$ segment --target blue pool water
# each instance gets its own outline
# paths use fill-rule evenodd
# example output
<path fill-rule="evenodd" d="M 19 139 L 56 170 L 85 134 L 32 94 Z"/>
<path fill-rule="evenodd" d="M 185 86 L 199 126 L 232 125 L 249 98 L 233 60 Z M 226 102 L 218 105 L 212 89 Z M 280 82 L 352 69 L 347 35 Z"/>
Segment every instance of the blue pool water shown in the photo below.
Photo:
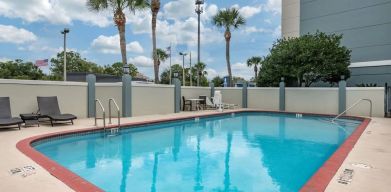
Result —
<path fill-rule="evenodd" d="M 263 192 L 282 191 L 286 192 L 297 191 L 317 170 L 361 122 L 352 120 L 340 120 L 335 124 L 330 123 L 330 119 L 323 117 L 309 117 L 297 118 L 293 115 L 286 114 L 252 113 L 248 112 L 214 117 L 202 118 L 198 121 L 188 120 L 144 126 L 134 129 L 121 129 L 119 136 L 105 137 L 103 133 L 94 133 L 85 135 L 68 137 L 39 142 L 33 145 L 36 149 L 48 157 L 106 191 L 132 191 L 136 192 L 153 191 L 165 192 L 180 191 L 252 191 Z"/>

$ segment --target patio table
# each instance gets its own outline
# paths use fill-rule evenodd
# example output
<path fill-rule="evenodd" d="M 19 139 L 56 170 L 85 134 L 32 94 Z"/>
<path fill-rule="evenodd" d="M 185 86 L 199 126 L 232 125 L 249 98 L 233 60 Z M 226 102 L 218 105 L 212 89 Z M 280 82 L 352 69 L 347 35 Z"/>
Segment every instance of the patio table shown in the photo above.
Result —
<path fill-rule="evenodd" d="M 197 110 L 200 110 L 200 101 L 203 101 L 203 99 L 199 99 L 196 98 L 192 99 L 186 99 L 186 101 L 195 102 L 196 106 L 195 104 Z M 193 111 L 193 108 L 189 109 L 192 111 Z"/>

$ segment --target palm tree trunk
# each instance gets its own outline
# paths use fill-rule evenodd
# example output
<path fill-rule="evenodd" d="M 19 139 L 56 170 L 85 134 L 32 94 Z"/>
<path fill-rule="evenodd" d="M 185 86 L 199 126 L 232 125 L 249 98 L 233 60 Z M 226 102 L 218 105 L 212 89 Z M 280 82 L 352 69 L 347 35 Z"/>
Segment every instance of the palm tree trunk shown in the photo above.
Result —
<path fill-rule="evenodd" d="M 127 68 L 127 61 L 126 44 L 125 29 L 125 25 L 118 25 L 119 34 L 120 38 L 120 50 L 121 48 L 122 61 L 124 69 L 124 74 L 129 74 L 129 68 Z"/>
<path fill-rule="evenodd" d="M 258 74 L 257 73 L 258 69 L 256 65 L 254 66 L 255 78 L 255 82 L 257 80 Z"/>
<path fill-rule="evenodd" d="M 153 48 L 153 52 L 154 70 L 155 80 L 155 84 L 158 84 L 159 82 L 159 63 L 157 54 L 156 39 L 156 25 L 157 15 L 159 11 L 160 7 L 160 1 L 158 0 L 153 0 L 151 4 L 152 18 L 152 34 Z"/>
<path fill-rule="evenodd" d="M 225 33 L 226 45 L 226 59 L 228 72 L 229 80 L 229 86 L 232 87 L 232 74 L 230 60 L 230 44 L 231 34 L 229 30 L 228 29 Z"/>

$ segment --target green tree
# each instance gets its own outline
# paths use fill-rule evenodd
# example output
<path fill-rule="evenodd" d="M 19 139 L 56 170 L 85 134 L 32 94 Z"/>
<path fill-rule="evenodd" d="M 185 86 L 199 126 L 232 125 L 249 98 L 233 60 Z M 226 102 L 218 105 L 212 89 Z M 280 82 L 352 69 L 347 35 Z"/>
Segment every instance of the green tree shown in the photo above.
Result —
<path fill-rule="evenodd" d="M 98 73 L 102 73 L 104 72 L 104 68 L 92 62 L 88 61 L 84 58 L 81 58 L 80 54 L 76 52 L 72 51 L 68 52 L 67 51 L 66 57 L 67 55 L 67 72 L 87 72 Z M 61 52 L 57 54 L 56 58 L 52 58 L 51 61 L 51 65 L 50 69 L 53 75 L 59 78 L 60 79 L 62 79 L 63 73 L 63 64 L 64 66 L 63 60 L 64 56 L 64 52 Z"/>
<path fill-rule="evenodd" d="M 229 9 L 218 10 L 220 11 L 213 17 L 213 24 L 218 27 L 223 28 L 225 29 L 224 37 L 226 41 L 226 58 L 228 73 L 229 77 L 231 81 L 231 86 L 233 85 L 232 82 L 232 74 L 230 60 L 230 41 L 232 36 L 231 32 L 231 28 L 238 29 L 240 26 L 245 25 L 246 21 L 244 17 L 240 14 L 238 9 L 234 8 Z"/>
<path fill-rule="evenodd" d="M 157 16 L 160 9 L 160 0 L 151 0 L 151 4 L 152 20 L 151 19 L 152 27 L 152 34 L 153 52 L 154 70 L 154 75 L 155 81 L 153 82 L 158 83 L 159 81 L 159 70 L 160 60 L 159 55 L 160 57 L 158 50 L 159 51 L 156 46 L 156 26 Z"/>
<path fill-rule="evenodd" d="M 350 50 L 341 44 L 342 35 L 337 35 L 333 34 L 329 35 L 321 32 L 317 32 L 314 34 L 307 34 L 297 38 L 280 39 L 275 42 L 269 53 L 265 58 L 262 65 L 262 69 L 258 78 L 258 85 L 265 86 L 278 86 L 281 77 L 284 77 L 287 86 L 301 86 L 302 82 L 306 86 L 311 86 L 313 83 L 321 81 L 334 85 L 339 81 L 342 75 L 344 75 L 346 79 L 350 77 L 350 72 L 348 68 L 350 61 Z"/>
<path fill-rule="evenodd" d="M 42 71 L 42 70 L 35 66 L 33 63 L 29 62 L 23 62 L 23 60 L 17 59 L 13 61 L 0 62 L 0 78 L 7 79 L 18 79 L 35 80 L 39 80 L 44 79 L 45 75 Z"/>
<path fill-rule="evenodd" d="M 262 62 L 262 57 L 254 56 L 247 60 L 247 63 L 248 67 L 254 67 L 254 71 L 255 75 L 254 76 L 255 80 L 258 79 L 258 70 L 261 66 Z"/>
<path fill-rule="evenodd" d="M 125 29 L 126 21 L 126 17 L 124 11 L 127 9 L 134 13 L 137 10 L 143 9 L 149 6 L 149 4 L 148 0 L 88 0 L 87 3 L 88 8 L 93 11 L 98 11 L 96 12 L 103 11 L 109 9 L 113 11 L 113 14 L 114 22 L 117 27 L 119 32 L 120 42 L 120 46 L 122 58 L 122 62 L 125 66 L 127 63 L 126 46 Z"/>
<path fill-rule="evenodd" d="M 218 76 L 217 76 L 212 79 L 212 83 L 213 83 L 215 87 L 223 87 L 224 85 L 224 79 L 222 77 Z"/>
<path fill-rule="evenodd" d="M 193 76 L 193 78 L 197 78 L 192 80 L 194 81 L 197 81 L 197 85 L 200 86 L 208 86 L 208 81 L 206 77 L 208 74 L 206 70 L 205 72 L 206 66 L 206 64 L 202 62 L 195 64 L 192 68 L 192 74 L 197 74 L 197 76 Z"/>
<path fill-rule="evenodd" d="M 164 70 L 161 74 L 160 80 L 162 84 L 170 84 L 170 69 L 168 68 Z M 178 73 L 178 77 L 176 77 L 180 80 L 182 80 L 182 69 L 183 69 L 181 65 L 179 64 L 175 64 L 171 66 L 172 74 L 173 76 L 176 73 Z"/>
<path fill-rule="evenodd" d="M 123 71 L 123 67 L 122 62 L 117 62 L 111 65 L 104 66 L 104 73 L 107 74 L 121 77 L 122 76 L 124 75 Z M 128 64 L 129 68 L 129 74 L 133 77 L 137 76 L 138 72 L 138 70 L 136 66 L 130 63 Z"/>
<path fill-rule="evenodd" d="M 157 61 L 158 67 L 158 73 L 159 75 L 159 70 L 160 64 L 168 59 L 169 55 L 162 49 L 158 49 L 156 50 L 157 58 L 156 56 L 158 63 Z"/>

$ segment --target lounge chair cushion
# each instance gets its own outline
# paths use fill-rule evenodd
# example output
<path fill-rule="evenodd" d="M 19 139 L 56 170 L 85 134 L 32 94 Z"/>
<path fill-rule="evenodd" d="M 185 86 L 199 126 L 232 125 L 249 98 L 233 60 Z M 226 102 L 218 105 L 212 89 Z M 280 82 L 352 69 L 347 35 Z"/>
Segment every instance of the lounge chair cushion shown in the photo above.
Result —
<path fill-rule="evenodd" d="M 60 114 L 58 115 L 44 115 L 47 117 L 53 120 L 58 121 L 65 121 L 77 119 L 77 117 L 71 114 Z"/>
<path fill-rule="evenodd" d="M 14 125 L 23 123 L 22 119 L 15 117 L 16 118 L 1 119 L 0 120 L 0 125 L 3 126 Z"/>

